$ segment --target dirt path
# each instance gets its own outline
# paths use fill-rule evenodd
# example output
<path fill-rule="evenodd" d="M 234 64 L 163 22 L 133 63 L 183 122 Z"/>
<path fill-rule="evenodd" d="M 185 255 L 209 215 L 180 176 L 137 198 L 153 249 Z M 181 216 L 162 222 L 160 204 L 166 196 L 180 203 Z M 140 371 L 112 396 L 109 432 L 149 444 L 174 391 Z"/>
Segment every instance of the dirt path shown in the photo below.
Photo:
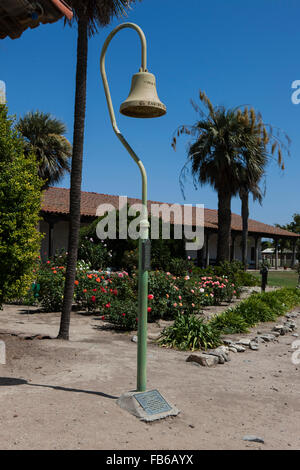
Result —
<path fill-rule="evenodd" d="M 71 342 L 55 340 L 24 340 L 2 333 L 10 331 L 56 335 L 58 331 L 59 314 L 22 313 L 24 307 L 7 306 L 0 313 L 0 339 L 5 340 L 7 351 L 7 365 L 0 365 L 0 449 L 229 449 L 300 449 L 300 365 L 294 365 L 291 360 L 292 352 L 291 345 L 297 338 L 288 335 L 279 337 L 278 342 L 261 345 L 259 351 L 247 350 L 243 353 L 231 353 L 231 361 L 213 368 L 202 367 L 185 362 L 189 354 L 160 348 L 153 344 L 149 344 L 148 355 L 148 379 L 149 389 L 157 388 L 163 395 L 181 410 L 179 416 L 149 424 L 145 424 L 118 407 L 115 399 L 124 392 L 135 389 L 136 365 L 136 343 L 130 341 L 132 334 L 120 334 L 99 329 L 101 322 L 94 316 L 88 317 L 72 314 Z M 265 444 L 243 442 L 243 436 L 253 434 L 264 438 Z M 269 330 L 269 324 L 252 330 Z M 296 321 L 300 328 L 300 315 Z"/>

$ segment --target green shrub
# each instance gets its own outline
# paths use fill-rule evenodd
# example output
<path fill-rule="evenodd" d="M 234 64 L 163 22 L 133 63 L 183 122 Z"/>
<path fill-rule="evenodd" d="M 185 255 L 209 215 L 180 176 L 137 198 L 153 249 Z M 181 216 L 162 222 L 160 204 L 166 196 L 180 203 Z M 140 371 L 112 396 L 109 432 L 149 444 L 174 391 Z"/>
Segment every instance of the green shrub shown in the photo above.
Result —
<path fill-rule="evenodd" d="M 210 321 L 210 325 L 221 333 L 223 334 L 246 333 L 248 330 L 248 325 L 245 319 L 239 314 L 234 309 L 230 308 L 220 314 L 213 317 Z"/>
<path fill-rule="evenodd" d="M 96 243 L 92 237 L 81 237 L 78 249 L 78 259 L 83 261 L 89 265 L 91 270 L 99 270 L 107 268 L 110 264 L 111 253 L 109 253 L 105 242 Z"/>
<path fill-rule="evenodd" d="M 184 315 L 178 314 L 175 319 L 174 324 L 164 329 L 159 340 L 158 339 L 159 344 L 168 347 L 176 348 L 182 350 L 194 350 L 204 348 L 204 349 L 217 347 L 220 343 L 220 335 L 218 330 L 208 323 L 204 323 L 203 319 L 198 318 L 194 315 Z"/>
<path fill-rule="evenodd" d="M 44 264 L 41 264 L 40 268 L 39 268 L 36 281 L 40 285 L 39 300 L 41 303 L 42 307 L 45 312 L 56 312 L 61 311 L 62 307 L 64 289 L 65 277 L 65 266 L 55 266 L 49 261 Z"/>
<path fill-rule="evenodd" d="M 234 261 L 230 262 L 227 261 L 218 266 L 209 266 L 206 268 L 201 268 L 194 266 L 192 269 L 192 275 L 199 278 L 211 276 L 215 276 L 224 277 L 228 278 L 231 282 L 235 284 L 236 289 L 239 290 L 241 286 L 251 286 L 249 287 L 260 285 L 259 279 L 251 273 L 244 271 L 242 263 L 238 261 Z"/>
<path fill-rule="evenodd" d="M 14 120 L 7 116 L 7 107 L 0 103 L 0 257 L 1 261 L 0 270 L 0 306 L 4 302 L 23 297 L 26 293 L 34 277 L 33 268 L 39 253 L 41 236 L 37 228 L 39 220 L 41 189 L 43 183 L 38 176 L 36 159 L 34 155 L 24 155 L 23 140 L 14 129 Z"/>
<path fill-rule="evenodd" d="M 276 321 L 277 317 L 286 313 L 297 305 L 300 305 L 300 291 L 297 289 L 290 289 L 286 288 L 270 292 L 266 292 L 258 294 L 254 294 L 247 299 L 241 302 L 236 307 L 228 309 L 221 314 L 214 317 L 211 321 L 211 325 L 217 329 L 222 333 L 227 334 L 246 332 L 249 327 L 253 327 L 260 322 Z"/>
<path fill-rule="evenodd" d="M 253 294 L 253 295 L 243 302 L 242 302 L 236 307 L 235 311 L 243 317 L 249 326 L 253 326 L 260 322 L 264 322 L 275 321 L 278 315 L 276 308 L 272 305 L 270 305 L 261 298 L 260 294 Z"/>
<path fill-rule="evenodd" d="M 137 302 L 133 300 L 130 299 L 126 300 L 115 300 L 108 309 L 104 312 L 104 316 L 102 316 L 102 319 L 114 324 L 117 329 L 127 330 L 136 330 L 138 322 L 137 315 L 138 309 Z"/>

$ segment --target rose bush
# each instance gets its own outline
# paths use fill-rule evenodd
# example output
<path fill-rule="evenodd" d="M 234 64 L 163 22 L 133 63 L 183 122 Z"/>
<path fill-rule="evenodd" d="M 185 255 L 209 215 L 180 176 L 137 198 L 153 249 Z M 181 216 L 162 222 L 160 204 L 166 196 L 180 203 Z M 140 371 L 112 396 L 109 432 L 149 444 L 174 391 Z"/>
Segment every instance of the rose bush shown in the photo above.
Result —
<path fill-rule="evenodd" d="M 149 273 L 148 294 L 148 321 L 152 322 L 161 319 L 172 320 L 179 314 L 191 315 L 200 313 L 203 306 L 208 305 L 216 305 L 224 301 L 230 301 L 237 293 L 237 287 L 225 277 L 215 276 L 198 278 L 187 276 L 174 276 L 170 272 L 154 271 Z M 96 313 L 119 328 L 128 329 L 134 329 L 137 325 L 138 276 L 135 272 L 131 276 L 125 271 L 116 272 L 89 270 L 88 266 L 79 261 L 77 269 L 74 292 L 74 303 L 79 309 Z M 57 265 L 54 261 L 48 261 L 38 266 L 37 281 L 40 285 L 40 299 L 44 311 L 59 311 L 62 307 L 65 273 L 65 267 Z"/>

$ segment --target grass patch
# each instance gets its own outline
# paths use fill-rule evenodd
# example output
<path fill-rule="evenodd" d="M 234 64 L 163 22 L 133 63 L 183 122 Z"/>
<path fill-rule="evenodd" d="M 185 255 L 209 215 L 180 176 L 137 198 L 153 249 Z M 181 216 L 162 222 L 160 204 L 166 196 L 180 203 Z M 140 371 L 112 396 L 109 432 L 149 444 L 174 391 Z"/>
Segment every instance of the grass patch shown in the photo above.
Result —
<path fill-rule="evenodd" d="M 268 276 L 268 286 L 279 287 L 296 288 L 298 283 L 298 275 L 296 271 L 269 271 Z M 261 279 L 261 275 L 257 272 L 256 272 L 251 273 L 258 278 Z"/>

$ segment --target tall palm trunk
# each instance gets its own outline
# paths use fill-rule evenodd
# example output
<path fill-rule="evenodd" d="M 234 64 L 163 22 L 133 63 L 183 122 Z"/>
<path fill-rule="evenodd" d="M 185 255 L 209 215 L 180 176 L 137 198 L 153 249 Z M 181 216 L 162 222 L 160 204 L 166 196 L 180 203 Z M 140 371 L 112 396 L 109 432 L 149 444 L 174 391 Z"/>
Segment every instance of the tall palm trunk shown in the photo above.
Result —
<path fill-rule="evenodd" d="M 217 264 L 219 264 L 230 259 L 230 244 L 231 222 L 231 195 L 228 191 L 224 190 L 218 190 L 218 231 L 217 254 Z"/>
<path fill-rule="evenodd" d="M 247 257 L 248 235 L 248 230 L 249 208 L 249 191 L 243 190 L 241 190 L 240 193 L 241 205 L 242 227 L 242 262 L 244 266 L 245 271 L 247 267 Z"/>
<path fill-rule="evenodd" d="M 76 273 L 76 269 L 78 245 L 80 225 L 81 182 L 82 178 L 82 166 L 84 135 L 85 116 L 86 104 L 86 87 L 87 65 L 88 41 L 88 19 L 83 10 L 78 20 L 77 58 L 76 77 L 75 107 L 74 120 L 73 145 L 70 193 L 70 213 L 69 226 L 68 255 L 63 303 L 59 333 L 57 338 L 68 340 L 69 336 L 70 315 L 73 301 L 74 289 L 74 284 Z"/>

